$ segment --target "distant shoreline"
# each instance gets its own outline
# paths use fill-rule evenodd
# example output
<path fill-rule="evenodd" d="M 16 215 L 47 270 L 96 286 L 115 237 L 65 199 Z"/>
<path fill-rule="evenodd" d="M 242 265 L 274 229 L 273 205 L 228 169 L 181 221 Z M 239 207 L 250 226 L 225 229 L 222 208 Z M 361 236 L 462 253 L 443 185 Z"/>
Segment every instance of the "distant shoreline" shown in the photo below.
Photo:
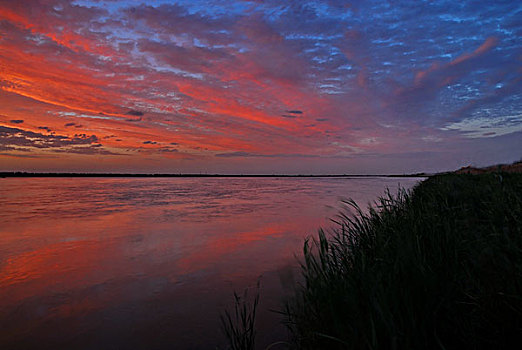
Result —
<path fill-rule="evenodd" d="M 63 173 L 43 172 L 38 172 L 8 171 L 0 172 L 0 178 L 60 177 L 89 177 L 112 178 L 122 177 L 125 178 L 136 178 L 140 177 L 145 178 L 194 178 L 198 177 L 203 178 L 371 178 L 379 177 L 390 178 L 428 178 L 436 175 L 449 174 L 453 173 L 458 174 L 476 174 L 506 172 L 522 173 L 522 161 L 518 161 L 511 164 L 499 164 L 481 168 L 472 167 L 472 166 L 463 167 L 455 171 L 448 171 L 436 173 L 428 173 L 422 172 L 410 174 L 230 174 L 186 173 L 160 173 L 154 174 L 124 173 L 83 173 L 67 172 Z"/>
<path fill-rule="evenodd" d="M 412 177 L 416 177 L 423 178 L 432 176 L 433 174 L 420 173 L 412 174 L 339 174 L 329 175 L 325 174 L 319 175 L 307 175 L 269 174 L 271 175 L 255 174 L 246 175 L 240 174 L 232 174 L 228 175 L 224 174 L 140 174 L 118 173 L 54 173 L 10 172 L 0 172 L 0 178 L 22 178 L 45 177 L 93 177 L 108 178 L 123 177 L 168 178 L 172 177 L 179 178 L 189 177 L 214 178 L 300 178 L 356 178 L 379 177 L 401 178 Z"/>

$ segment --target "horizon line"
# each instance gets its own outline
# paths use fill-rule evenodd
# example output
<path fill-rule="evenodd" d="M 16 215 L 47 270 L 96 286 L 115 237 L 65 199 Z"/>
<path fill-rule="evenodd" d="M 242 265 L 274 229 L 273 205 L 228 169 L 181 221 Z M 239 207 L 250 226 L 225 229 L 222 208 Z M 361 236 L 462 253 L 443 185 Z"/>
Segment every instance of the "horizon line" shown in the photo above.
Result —
<path fill-rule="evenodd" d="M 71 172 L 36 172 L 12 171 L 10 172 L 0 172 L 0 177 L 4 178 L 7 177 L 428 177 L 434 175 L 422 172 L 417 173 L 391 174 L 223 174 L 215 173 L 211 174 L 207 173 L 93 173 Z"/>

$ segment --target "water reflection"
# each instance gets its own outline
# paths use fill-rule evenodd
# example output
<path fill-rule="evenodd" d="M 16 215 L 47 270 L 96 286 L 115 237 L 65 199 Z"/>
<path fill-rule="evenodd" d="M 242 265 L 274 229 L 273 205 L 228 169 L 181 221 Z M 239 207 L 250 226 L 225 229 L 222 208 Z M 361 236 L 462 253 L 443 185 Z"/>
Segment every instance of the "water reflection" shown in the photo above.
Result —
<path fill-rule="evenodd" d="M 400 183 L 397 179 L 291 179 L 287 178 L 241 179 L 142 179 L 51 178 L 47 179 L 1 179 L 0 187 L 0 347 L 5 348 L 67 348 L 90 349 L 109 348 L 206 349 L 220 343 L 218 313 L 231 299 L 231 292 L 253 284 L 262 275 L 260 340 L 266 344 L 282 336 L 276 316 L 265 310 L 278 307 L 280 295 L 292 285 L 296 266 L 294 255 L 301 249 L 303 238 L 327 223 L 327 218 L 335 215 L 337 196 L 350 196 L 364 205 L 382 193 L 386 187 L 393 189 Z M 411 187 L 417 179 L 399 179 L 402 186 Z"/>

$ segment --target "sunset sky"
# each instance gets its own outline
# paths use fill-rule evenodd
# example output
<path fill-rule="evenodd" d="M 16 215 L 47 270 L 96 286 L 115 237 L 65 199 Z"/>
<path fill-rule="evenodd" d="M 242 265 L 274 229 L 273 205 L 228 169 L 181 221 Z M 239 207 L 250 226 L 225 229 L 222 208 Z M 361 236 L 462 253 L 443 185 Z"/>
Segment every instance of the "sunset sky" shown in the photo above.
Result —
<path fill-rule="evenodd" d="M 522 4 L 518 1 L 271 1 L 242 0 L 122 1 L 0 0 L 0 171 L 166 172 L 171 173 L 325 173 L 393 173 L 450 170 L 471 164 L 478 166 L 516 161 L 522 158 Z"/>

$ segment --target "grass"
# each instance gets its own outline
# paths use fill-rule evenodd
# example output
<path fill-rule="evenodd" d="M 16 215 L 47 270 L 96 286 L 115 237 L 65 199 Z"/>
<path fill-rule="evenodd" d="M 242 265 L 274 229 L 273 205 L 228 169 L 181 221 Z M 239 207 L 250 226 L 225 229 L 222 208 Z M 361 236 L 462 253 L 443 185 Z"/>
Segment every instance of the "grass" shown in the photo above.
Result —
<path fill-rule="evenodd" d="M 519 348 L 522 343 L 522 174 L 485 174 L 481 175 L 443 175 L 433 177 L 421 183 L 409 192 L 403 190 L 395 195 L 388 194 L 365 213 L 352 201 L 345 201 L 347 209 L 336 218 L 337 227 L 329 232 L 319 231 L 318 238 L 305 242 L 302 269 L 305 283 L 298 287 L 295 296 L 285 304 L 286 323 L 291 331 L 293 348 L 304 349 L 501 349 Z"/>
<path fill-rule="evenodd" d="M 248 299 L 248 289 L 245 290 L 242 296 L 241 296 L 234 292 L 234 311 L 225 310 L 221 315 L 221 329 L 228 342 L 227 350 L 253 350 L 255 346 L 256 329 L 255 327 L 256 313 L 259 301 L 259 280 L 256 289 L 256 293 L 252 301 Z"/>

